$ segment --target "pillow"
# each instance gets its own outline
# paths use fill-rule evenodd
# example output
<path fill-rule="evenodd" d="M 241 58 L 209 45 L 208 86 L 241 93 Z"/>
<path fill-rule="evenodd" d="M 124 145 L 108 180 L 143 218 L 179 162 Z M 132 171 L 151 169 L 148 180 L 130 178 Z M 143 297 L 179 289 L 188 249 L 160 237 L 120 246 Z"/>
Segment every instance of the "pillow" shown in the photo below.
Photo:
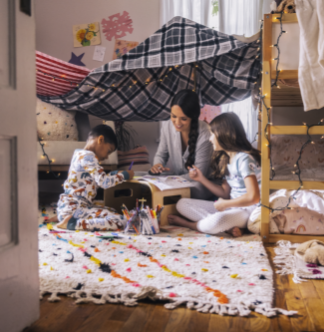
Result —
<path fill-rule="evenodd" d="M 70 112 L 62 110 L 53 105 L 44 102 L 37 98 L 36 110 L 37 128 L 38 136 L 42 139 L 48 141 L 78 141 L 78 132 L 76 123 L 75 118 L 75 112 Z"/>
<path fill-rule="evenodd" d="M 128 166 L 133 162 L 134 165 L 144 164 L 148 164 L 149 162 L 149 154 L 148 149 L 144 146 L 140 146 L 128 151 L 122 152 L 124 151 L 118 151 L 118 167 L 127 166 Z"/>

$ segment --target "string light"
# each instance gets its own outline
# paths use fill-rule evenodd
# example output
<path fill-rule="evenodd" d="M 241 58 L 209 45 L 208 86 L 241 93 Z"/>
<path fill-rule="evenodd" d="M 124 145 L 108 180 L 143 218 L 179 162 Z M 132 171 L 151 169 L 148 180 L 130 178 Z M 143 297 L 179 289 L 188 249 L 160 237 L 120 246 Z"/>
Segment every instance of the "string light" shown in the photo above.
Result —
<path fill-rule="evenodd" d="M 282 18 L 283 12 L 281 12 L 280 15 L 281 16 L 276 18 L 279 20 L 280 20 L 280 33 L 278 36 L 276 44 L 275 44 L 272 46 L 277 48 L 277 57 L 274 59 L 272 60 L 277 60 L 276 67 L 276 77 L 274 82 L 272 85 L 272 86 L 276 86 L 278 89 L 278 84 L 277 84 L 280 71 L 281 70 L 278 70 L 280 59 L 280 55 L 279 42 L 282 35 L 284 33 L 282 25 Z"/>
<path fill-rule="evenodd" d="M 310 128 L 314 126 L 323 125 L 324 119 L 322 119 L 316 124 L 308 125 L 304 121 L 303 125 L 307 126 L 307 132 L 306 134 L 308 139 L 302 146 L 297 160 L 294 166 L 296 170 L 292 171 L 292 174 L 298 175 L 299 185 L 298 189 L 289 196 L 287 204 L 283 207 L 279 207 L 274 209 L 266 205 L 260 203 L 259 206 L 261 206 L 268 209 L 272 212 L 277 211 L 281 211 L 286 209 L 293 210 L 293 208 L 289 206 L 292 199 L 296 199 L 295 195 L 302 189 L 304 188 L 303 183 L 301 177 L 301 170 L 299 165 L 302 155 L 304 148 L 310 143 L 314 144 L 309 133 Z M 271 125 L 270 118 L 270 114 L 269 112 L 271 108 L 266 105 L 265 100 L 266 94 L 262 96 L 260 91 L 259 95 L 260 107 L 260 111 L 263 105 L 267 113 L 267 122 L 264 129 L 265 135 L 269 143 L 265 145 L 269 148 L 270 170 L 271 168 L 270 180 L 272 180 L 275 175 L 275 171 L 272 165 L 271 154 L 271 149 L 272 147 L 268 137 L 268 126 Z M 276 47 L 278 51 L 278 55 L 276 59 L 278 60 L 276 66 L 276 77 L 275 82 L 271 85 L 278 87 L 277 83 L 280 70 L 278 69 L 280 57 L 280 50 L 278 45 L 281 35 L 286 32 L 282 30 L 282 12 L 280 16 L 276 18 L 280 20 L 280 25 L 281 31 L 277 39 L 277 43 L 270 47 Z M 324 140 L 324 135 L 320 138 Z"/>
<path fill-rule="evenodd" d="M 51 168 L 51 164 L 55 162 L 55 159 L 50 159 L 46 152 L 45 153 L 44 147 L 46 143 L 47 142 L 43 142 L 43 138 L 39 138 L 38 136 L 38 141 L 40 145 L 42 150 L 42 154 L 41 158 L 43 159 L 47 158 L 48 165 L 49 167 L 49 171 L 48 169 L 47 174 L 52 173 L 52 174 L 55 178 L 59 178 L 60 177 L 60 173 L 57 174 L 57 175 L 53 172 Z"/>

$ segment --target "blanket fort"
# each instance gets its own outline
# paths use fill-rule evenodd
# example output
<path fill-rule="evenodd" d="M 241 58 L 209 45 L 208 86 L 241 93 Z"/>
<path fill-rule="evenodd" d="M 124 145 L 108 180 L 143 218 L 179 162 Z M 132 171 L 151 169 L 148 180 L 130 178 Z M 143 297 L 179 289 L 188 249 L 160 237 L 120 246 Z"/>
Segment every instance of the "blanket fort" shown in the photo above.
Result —
<path fill-rule="evenodd" d="M 72 90 L 63 95 L 53 96 L 38 94 L 39 98 L 60 108 L 70 111 L 83 111 L 106 120 L 143 121 L 165 120 L 169 118 L 171 100 L 176 93 L 183 89 L 193 89 L 198 93 L 201 105 L 207 104 L 217 106 L 242 100 L 248 98 L 260 72 L 259 47 L 259 40 L 247 44 L 227 35 L 181 17 L 174 17 L 160 29 L 132 50 L 120 58 L 110 62 L 90 72 L 78 85 L 71 86 Z M 60 77 L 52 83 L 60 82 Z"/>

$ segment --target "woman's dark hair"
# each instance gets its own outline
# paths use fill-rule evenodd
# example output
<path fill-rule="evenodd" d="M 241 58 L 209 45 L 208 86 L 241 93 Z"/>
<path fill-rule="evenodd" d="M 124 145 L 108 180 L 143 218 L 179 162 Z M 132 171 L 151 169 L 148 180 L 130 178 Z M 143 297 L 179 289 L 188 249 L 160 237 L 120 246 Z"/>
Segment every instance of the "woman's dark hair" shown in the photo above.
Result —
<path fill-rule="evenodd" d="M 196 145 L 199 133 L 199 123 L 198 119 L 200 115 L 200 107 L 198 95 L 194 91 L 187 89 L 178 92 L 174 97 L 172 101 L 171 106 L 172 107 L 176 105 L 180 107 L 185 115 L 191 119 L 189 138 L 188 145 L 189 149 L 189 155 L 187 160 L 185 164 L 185 168 L 190 167 L 195 164 Z"/>
<path fill-rule="evenodd" d="M 88 137 L 88 139 L 98 137 L 102 135 L 104 138 L 105 143 L 109 143 L 114 145 L 116 150 L 118 148 L 117 139 L 117 138 L 112 128 L 104 124 L 101 124 L 96 126 L 89 132 Z"/>
<path fill-rule="evenodd" d="M 224 151 L 215 151 L 213 157 L 212 163 L 212 167 L 214 171 L 213 174 L 215 178 L 221 178 L 228 174 L 227 166 L 229 162 L 229 155 L 225 152 L 244 152 L 252 156 L 260 166 L 261 162 L 260 152 L 256 149 L 252 147 L 251 143 L 247 140 L 245 132 L 242 124 L 238 116 L 234 113 L 223 113 L 216 117 L 211 121 L 210 126 L 211 131 L 215 136 L 220 147 L 226 151 Z"/>

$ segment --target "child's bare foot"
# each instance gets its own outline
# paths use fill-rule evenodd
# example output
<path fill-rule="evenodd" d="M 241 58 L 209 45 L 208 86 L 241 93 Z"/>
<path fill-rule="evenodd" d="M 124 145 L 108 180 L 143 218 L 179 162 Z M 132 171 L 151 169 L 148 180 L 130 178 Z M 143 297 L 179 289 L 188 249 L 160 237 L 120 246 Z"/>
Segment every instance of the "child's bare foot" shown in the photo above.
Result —
<path fill-rule="evenodd" d="M 168 215 L 168 223 L 171 225 L 175 225 L 189 228 L 195 230 L 197 230 L 196 224 L 198 223 L 194 222 L 188 221 L 187 220 L 181 217 L 174 215 Z"/>
<path fill-rule="evenodd" d="M 67 227 L 69 220 L 73 217 L 71 216 L 67 216 L 63 221 L 57 224 L 57 226 L 58 228 L 67 229 Z"/>
<path fill-rule="evenodd" d="M 238 227 L 233 227 L 233 228 L 227 231 L 227 233 L 231 234 L 234 237 L 238 237 L 242 236 L 243 232 L 243 230 L 242 230 Z"/>

